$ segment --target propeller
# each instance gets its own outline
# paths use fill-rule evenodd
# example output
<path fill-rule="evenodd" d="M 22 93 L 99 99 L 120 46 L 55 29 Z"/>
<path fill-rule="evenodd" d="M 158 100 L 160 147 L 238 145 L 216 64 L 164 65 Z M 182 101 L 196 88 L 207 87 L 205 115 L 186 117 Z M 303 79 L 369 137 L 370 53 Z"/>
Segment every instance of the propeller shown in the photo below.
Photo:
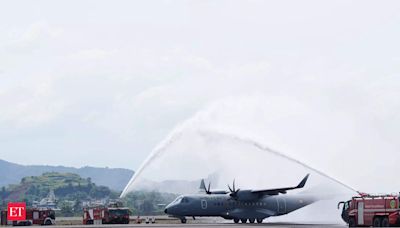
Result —
<path fill-rule="evenodd" d="M 210 195 L 211 194 L 226 194 L 230 192 L 219 190 L 213 190 L 212 192 L 211 187 L 211 182 L 208 182 L 208 186 L 206 186 L 204 179 L 202 179 L 200 185 L 200 187 L 199 188 L 205 192 L 205 193 Z"/>
<path fill-rule="evenodd" d="M 208 187 L 206 187 L 206 186 L 203 179 L 202 179 L 200 188 L 202 188 L 205 192 L 207 194 L 212 194 L 211 189 L 210 191 L 211 187 L 211 182 L 208 183 Z"/>
<path fill-rule="evenodd" d="M 237 193 L 241 190 L 239 189 L 236 190 L 235 185 L 235 178 L 233 181 L 232 189 L 228 183 L 228 189 L 229 189 L 231 193 L 230 194 L 231 197 L 235 198 L 237 197 Z"/>

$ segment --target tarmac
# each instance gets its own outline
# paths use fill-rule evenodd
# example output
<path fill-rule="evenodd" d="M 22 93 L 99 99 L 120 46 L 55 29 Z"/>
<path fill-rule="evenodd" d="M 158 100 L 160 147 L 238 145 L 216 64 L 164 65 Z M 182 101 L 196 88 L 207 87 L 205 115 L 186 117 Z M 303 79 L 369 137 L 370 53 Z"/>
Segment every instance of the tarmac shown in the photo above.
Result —
<path fill-rule="evenodd" d="M 50 226 L 53 228 L 64 228 L 68 227 L 79 228 L 92 228 L 96 227 L 107 228 L 118 228 L 141 227 L 148 227 L 152 228 L 163 227 L 172 228 L 170 227 L 189 228 L 216 228 L 233 227 L 237 228 L 248 227 L 273 227 L 282 228 L 291 227 L 295 228 L 312 227 L 336 227 L 348 227 L 342 224 L 319 224 L 314 222 L 304 223 L 280 223 L 264 221 L 264 223 L 259 224 L 255 223 L 253 224 L 245 223 L 247 224 L 240 223 L 236 224 L 231 221 L 222 219 L 196 218 L 196 220 L 188 219 L 186 224 L 180 223 L 180 220 L 166 216 L 154 216 L 156 220 L 156 224 L 146 224 L 145 221 L 146 216 L 142 216 L 142 223 L 139 224 L 135 223 L 135 218 L 132 216 L 130 224 L 113 224 L 91 225 L 82 225 L 82 217 L 58 217 L 56 220 L 57 225 Z"/>
<path fill-rule="evenodd" d="M 240 224 L 226 223 L 220 223 L 216 224 L 214 223 L 212 224 L 135 224 L 113 225 L 62 225 L 50 226 L 53 228 L 63 228 L 67 227 L 80 228 L 98 227 L 105 228 L 118 228 L 141 227 L 149 227 L 153 228 L 160 227 L 165 227 L 170 228 L 168 227 L 191 228 L 206 228 L 233 227 L 237 228 L 248 227 L 274 227 L 278 228 L 293 227 L 297 228 L 308 227 L 347 227 L 343 225 L 329 224 L 308 224 L 286 223 L 273 223 L 251 224 L 244 224 L 238 223 Z"/>

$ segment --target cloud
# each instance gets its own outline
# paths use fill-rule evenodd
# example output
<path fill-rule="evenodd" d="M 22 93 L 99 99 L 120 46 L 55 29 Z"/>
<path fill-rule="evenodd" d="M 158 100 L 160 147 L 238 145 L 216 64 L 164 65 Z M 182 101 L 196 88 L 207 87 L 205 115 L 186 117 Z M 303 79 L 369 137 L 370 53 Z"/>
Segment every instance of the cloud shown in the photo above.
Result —
<path fill-rule="evenodd" d="M 7 41 L 1 46 L 10 52 L 23 52 L 30 51 L 39 47 L 45 44 L 45 41 L 48 41 L 50 39 L 55 39 L 60 37 L 64 32 L 62 28 L 50 26 L 47 22 L 43 21 L 38 21 L 31 24 L 27 27 L 23 29 L 15 29 L 8 33 Z"/>
<path fill-rule="evenodd" d="M 0 122 L 7 123 L 11 123 L 18 128 L 27 128 L 36 127 L 48 123 L 56 118 L 60 113 L 64 112 L 65 104 L 54 97 L 55 93 L 52 87 L 52 83 L 51 79 L 45 78 L 40 79 L 38 78 L 35 84 L 20 85 L 0 93 L 0 103 L 3 108 L 0 114 Z"/>
<path fill-rule="evenodd" d="M 206 7 L 209 3 L 194 4 L 171 1 L 167 10 L 144 2 L 128 3 L 129 7 L 99 3 L 96 8 L 84 2 L 72 17 L 67 10 L 55 12 L 52 7 L 43 7 L 32 3 L 24 13 L 15 15 L 5 10 L 0 14 L 2 27 L 0 39 L 0 79 L 0 111 L 1 131 L 9 143 L 7 149 L 16 152 L 23 141 L 27 147 L 19 151 L 29 151 L 32 146 L 30 139 L 43 132 L 42 140 L 59 136 L 58 141 L 37 145 L 59 145 L 64 149 L 78 141 L 75 151 L 85 150 L 89 157 L 78 161 L 45 156 L 47 163 L 107 164 L 107 159 L 92 161 L 86 140 L 94 139 L 93 147 L 105 148 L 118 147 L 117 156 L 125 159 L 115 160 L 115 166 L 136 168 L 147 154 L 173 127 L 215 101 L 225 99 L 240 100 L 244 97 L 257 96 L 270 98 L 283 97 L 297 101 L 285 113 L 302 113 L 303 105 L 314 108 L 315 115 L 322 116 L 317 122 L 321 125 L 324 113 L 335 114 L 337 119 L 353 120 L 345 123 L 352 129 L 362 129 L 359 125 L 366 125 L 365 132 L 351 132 L 365 135 L 372 151 L 380 150 L 369 143 L 375 137 L 387 143 L 384 147 L 396 147 L 399 126 L 398 103 L 399 91 L 398 32 L 395 28 L 400 20 L 395 6 L 352 3 L 333 3 L 321 6 L 320 11 L 311 10 L 300 3 L 290 9 L 283 3 L 254 2 L 242 3 L 219 2 L 215 8 Z M 279 110 L 279 102 L 274 105 L 260 102 L 245 107 L 256 113 L 257 106 L 268 105 Z M 23 137 L 10 137 L 8 133 L 28 129 L 31 133 Z M 230 107 L 231 112 L 245 112 L 244 108 Z M 57 7 L 72 9 L 72 5 L 58 3 Z M 54 148 L 41 148 L 44 154 L 50 154 Z M 363 10 L 359 15 L 353 14 L 362 4 Z M 293 127 L 298 123 L 287 118 Z M 229 120 L 231 114 L 227 113 L 222 116 Z M 342 129 L 333 128 L 340 135 Z M 71 138 L 60 135 L 71 133 Z M 220 9 L 225 9 L 223 18 Z M 289 10 L 284 15 L 280 10 Z M 255 116 L 249 115 L 250 122 Z M 338 21 L 337 15 L 343 15 Z M 19 157 L 27 153 L 20 152 Z"/>
<path fill-rule="evenodd" d="M 114 50 L 109 51 L 102 49 L 98 48 L 94 48 L 92 49 L 87 49 L 81 50 L 77 52 L 70 55 L 69 58 L 70 58 L 74 60 L 103 60 L 112 57 L 118 51 Z"/>

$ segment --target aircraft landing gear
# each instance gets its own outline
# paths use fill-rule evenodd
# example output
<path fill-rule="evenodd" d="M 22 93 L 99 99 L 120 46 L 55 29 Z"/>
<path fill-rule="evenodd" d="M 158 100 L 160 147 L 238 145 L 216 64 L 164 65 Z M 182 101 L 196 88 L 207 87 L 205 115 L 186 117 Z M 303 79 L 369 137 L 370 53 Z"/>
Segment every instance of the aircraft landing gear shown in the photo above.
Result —
<path fill-rule="evenodd" d="M 263 221 L 263 219 L 257 219 L 257 223 L 262 223 Z"/>
<path fill-rule="evenodd" d="M 181 223 L 185 224 L 187 221 L 185 217 L 181 218 Z"/>
<path fill-rule="evenodd" d="M 254 218 L 250 218 L 249 221 L 250 223 L 254 223 L 255 221 L 255 219 Z"/>
<path fill-rule="evenodd" d="M 240 219 L 242 223 L 246 223 L 247 221 L 247 219 Z"/>
<path fill-rule="evenodd" d="M 239 219 L 235 218 L 234 220 L 233 218 L 234 223 L 239 223 Z"/>

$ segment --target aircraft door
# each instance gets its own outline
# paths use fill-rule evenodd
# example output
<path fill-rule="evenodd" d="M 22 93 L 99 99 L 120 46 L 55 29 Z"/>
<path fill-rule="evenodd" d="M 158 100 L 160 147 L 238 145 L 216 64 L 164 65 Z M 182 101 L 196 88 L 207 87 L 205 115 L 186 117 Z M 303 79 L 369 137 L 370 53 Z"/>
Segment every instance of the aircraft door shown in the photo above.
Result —
<path fill-rule="evenodd" d="M 202 199 L 201 202 L 201 208 L 203 209 L 207 209 L 207 201 L 204 199 Z"/>
<path fill-rule="evenodd" d="M 278 214 L 285 214 L 286 212 L 286 200 L 284 198 L 280 197 L 277 198 Z"/>

